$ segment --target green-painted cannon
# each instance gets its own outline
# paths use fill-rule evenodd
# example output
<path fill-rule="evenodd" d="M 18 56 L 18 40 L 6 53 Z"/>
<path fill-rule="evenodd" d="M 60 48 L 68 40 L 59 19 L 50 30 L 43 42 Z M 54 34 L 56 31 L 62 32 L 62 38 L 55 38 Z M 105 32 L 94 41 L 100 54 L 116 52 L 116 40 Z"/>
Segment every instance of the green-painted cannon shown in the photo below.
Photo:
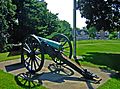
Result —
<path fill-rule="evenodd" d="M 56 57 L 58 52 L 60 52 L 60 53 L 65 55 L 70 58 L 72 57 L 72 47 L 71 43 L 67 37 L 65 35 L 61 34 L 59 34 L 55 35 L 52 39 L 54 40 L 51 40 L 44 38 L 34 35 L 31 35 L 24 39 L 26 40 L 23 41 L 22 48 L 22 53 L 21 57 L 23 62 L 24 60 L 25 66 L 29 71 L 30 72 L 36 72 L 40 70 L 43 66 L 44 62 L 44 54 L 48 54 L 53 60 L 55 63 L 59 64 L 63 64 L 63 62 L 61 61 Z"/>
<path fill-rule="evenodd" d="M 82 75 L 86 78 L 88 79 L 97 81 L 97 82 L 101 80 L 100 78 L 95 75 L 93 75 L 93 74 L 89 72 L 85 69 L 80 66 L 78 61 L 76 59 L 75 62 L 77 63 L 74 63 L 74 62 L 70 60 L 72 56 L 72 45 L 70 41 L 66 36 L 62 34 L 57 34 L 59 35 L 55 35 L 52 39 L 53 40 L 51 40 L 44 38 L 34 35 L 31 35 L 29 36 L 23 41 L 22 46 L 22 51 L 21 58 L 25 65 L 25 66 L 30 73 L 34 73 L 40 71 L 43 66 L 44 62 L 44 54 L 48 54 L 57 65 L 65 65 L 63 64 L 67 65 Z"/>

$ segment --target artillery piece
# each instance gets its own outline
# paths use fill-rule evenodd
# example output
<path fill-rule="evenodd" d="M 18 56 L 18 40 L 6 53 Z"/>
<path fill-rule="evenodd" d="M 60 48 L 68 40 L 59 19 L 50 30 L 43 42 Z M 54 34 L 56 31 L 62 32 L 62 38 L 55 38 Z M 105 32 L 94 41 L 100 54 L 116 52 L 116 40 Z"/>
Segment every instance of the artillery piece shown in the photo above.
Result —
<path fill-rule="evenodd" d="M 44 62 L 44 54 L 48 54 L 57 65 L 67 65 L 73 69 L 77 72 L 81 74 L 84 78 L 95 81 L 96 82 L 102 81 L 101 80 L 98 76 L 93 74 L 94 73 L 90 73 L 87 69 L 82 68 L 77 60 L 76 59 L 74 63 L 72 60 L 70 60 L 72 56 L 72 45 L 70 41 L 66 36 L 62 34 L 59 34 L 55 35 L 52 39 L 54 40 L 51 40 L 37 36 L 33 34 L 28 36 L 27 36 L 25 40 L 23 41 L 22 46 L 21 60 L 23 61 L 26 68 L 30 73 L 35 73 L 39 71 L 40 71 L 43 66 Z"/>

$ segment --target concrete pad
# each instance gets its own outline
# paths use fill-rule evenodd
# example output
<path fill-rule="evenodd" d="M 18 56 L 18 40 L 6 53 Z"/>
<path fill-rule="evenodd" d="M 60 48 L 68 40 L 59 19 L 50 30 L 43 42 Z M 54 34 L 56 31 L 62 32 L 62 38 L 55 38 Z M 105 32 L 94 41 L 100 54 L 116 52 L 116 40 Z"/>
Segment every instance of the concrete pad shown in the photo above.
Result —
<path fill-rule="evenodd" d="M 43 86 L 47 87 L 49 89 L 95 89 L 97 88 L 108 80 L 110 77 L 109 78 L 110 73 L 105 72 L 98 68 L 84 67 L 85 68 L 89 70 L 93 73 L 97 74 L 98 76 L 102 78 L 102 80 L 100 84 L 95 84 L 88 81 L 85 81 L 80 74 L 73 70 L 74 74 L 70 76 L 68 76 L 61 74 L 56 74 L 55 72 L 51 72 L 48 68 L 49 64 L 53 63 L 53 61 L 47 60 L 45 60 L 45 62 L 44 66 L 41 71 L 37 73 L 37 77 L 39 80 L 43 80 L 42 81 Z M 9 73 L 12 73 L 14 75 L 18 75 L 18 74 L 27 72 L 27 71 L 23 64 L 20 64 L 20 59 L 15 59 L 17 60 L 12 60 L 8 61 L 0 62 L 0 69 L 1 69 Z"/>

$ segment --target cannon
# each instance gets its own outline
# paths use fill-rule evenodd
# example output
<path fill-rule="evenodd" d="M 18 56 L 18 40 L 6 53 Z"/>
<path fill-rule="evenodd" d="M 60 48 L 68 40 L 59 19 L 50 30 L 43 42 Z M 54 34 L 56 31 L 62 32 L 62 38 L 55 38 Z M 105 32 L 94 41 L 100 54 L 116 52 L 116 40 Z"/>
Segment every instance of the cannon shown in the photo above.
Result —
<path fill-rule="evenodd" d="M 54 36 L 53 36 L 52 40 L 48 39 L 38 36 L 37 36 L 33 34 L 32 34 L 28 36 L 27 36 L 23 42 L 22 44 L 22 48 L 21 59 L 23 61 L 26 68 L 30 73 L 35 73 L 41 70 L 44 64 L 44 58 L 45 60 L 44 55 L 47 54 L 48 54 L 57 65 L 67 65 L 82 75 L 83 75 L 83 77 L 87 79 L 96 81 L 97 82 L 101 81 L 101 79 L 96 75 L 95 75 L 87 70 L 87 69 L 82 68 L 77 60 L 76 59 L 74 63 L 72 60 L 70 60 L 72 56 L 72 46 L 71 41 L 67 38 L 68 37 L 62 34 L 58 34 Z"/>

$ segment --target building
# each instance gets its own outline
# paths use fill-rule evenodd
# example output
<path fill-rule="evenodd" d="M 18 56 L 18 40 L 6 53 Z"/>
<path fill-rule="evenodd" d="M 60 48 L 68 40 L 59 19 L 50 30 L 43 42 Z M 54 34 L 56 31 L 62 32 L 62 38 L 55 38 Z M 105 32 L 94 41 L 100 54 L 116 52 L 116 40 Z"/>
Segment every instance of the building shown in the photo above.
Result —
<path fill-rule="evenodd" d="M 87 30 L 82 29 L 80 30 L 76 30 L 76 40 L 88 40 L 89 38 L 89 34 Z M 72 33 L 73 33 L 73 32 L 72 31 Z"/>

